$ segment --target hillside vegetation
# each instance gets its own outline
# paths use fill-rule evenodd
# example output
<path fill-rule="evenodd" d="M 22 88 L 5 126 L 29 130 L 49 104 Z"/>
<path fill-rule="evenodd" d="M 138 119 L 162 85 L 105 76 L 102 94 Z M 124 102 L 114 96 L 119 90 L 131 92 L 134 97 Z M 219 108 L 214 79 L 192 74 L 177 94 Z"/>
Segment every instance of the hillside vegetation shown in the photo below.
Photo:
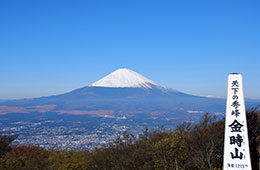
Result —
<path fill-rule="evenodd" d="M 198 124 L 184 123 L 180 125 L 173 131 L 166 131 L 162 129 L 152 132 L 147 129 L 137 137 L 126 133 L 116 139 L 111 143 L 100 148 L 96 148 L 94 151 L 82 150 L 70 151 L 46 150 L 36 146 L 10 146 L 11 142 L 18 136 L 0 135 L 0 169 L 3 170 L 131 170 L 135 169 L 142 170 L 163 170 L 174 169 L 179 170 L 183 169 L 194 170 L 207 170 L 222 169 L 223 156 L 224 126 L 224 120 L 219 120 L 207 113 L 206 113 Z M 260 125 L 260 113 L 256 108 L 247 112 L 247 116 L 252 164 L 254 170 L 258 170 L 259 159 Z"/>

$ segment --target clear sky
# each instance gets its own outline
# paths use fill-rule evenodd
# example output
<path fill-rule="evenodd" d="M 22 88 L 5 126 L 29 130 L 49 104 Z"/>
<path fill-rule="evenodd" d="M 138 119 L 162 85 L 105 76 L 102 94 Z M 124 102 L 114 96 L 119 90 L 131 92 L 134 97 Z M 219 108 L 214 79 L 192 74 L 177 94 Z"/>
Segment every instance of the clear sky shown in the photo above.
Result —
<path fill-rule="evenodd" d="M 260 99 L 260 71 L 259 67 L 260 61 L 260 1 L 242 0 L 80 0 L 0 0 L 0 99 L 8 99 L 37 97 L 64 93 L 90 84 L 119 68 L 129 68 L 160 84 L 186 93 L 205 96 L 226 96 L 227 77 L 228 73 L 236 72 L 243 73 L 246 97 Z"/>

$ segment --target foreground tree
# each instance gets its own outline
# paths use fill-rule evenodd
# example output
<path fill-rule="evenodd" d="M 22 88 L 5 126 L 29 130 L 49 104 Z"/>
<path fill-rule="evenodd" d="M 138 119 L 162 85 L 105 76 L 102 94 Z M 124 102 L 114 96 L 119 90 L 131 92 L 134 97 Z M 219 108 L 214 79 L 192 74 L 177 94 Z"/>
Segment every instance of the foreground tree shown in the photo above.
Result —
<path fill-rule="evenodd" d="M 3 170 L 47 170 L 49 165 L 48 158 L 49 153 L 41 148 L 36 146 L 20 146 L 18 147 L 13 147 L 11 151 L 10 152 L 6 152 L 4 156 L 0 159 L 0 169 Z"/>
<path fill-rule="evenodd" d="M 258 151 L 260 148 L 259 149 L 260 143 L 260 112 L 258 109 L 259 107 L 252 109 L 247 111 L 247 122 L 248 128 L 249 142 L 251 159 L 252 169 L 259 169 L 259 151 Z"/>
<path fill-rule="evenodd" d="M 2 134 L 0 132 L 0 157 L 2 157 L 4 153 L 10 151 L 11 149 L 10 145 L 18 136 L 18 135 Z"/>
<path fill-rule="evenodd" d="M 185 123 L 177 127 L 176 131 L 180 133 L 183 139 L 184 145 L 185 145 L 187 158 L 185 163 L 185 167 L 189 169 L 199 169 L 203 170 L 207 169 L 212 170 L 216 168 L 221 168 L 222 166 L 223 157 L 224 127 L 224 120 L 217 120 L 217 117 L 212 116 L 208 113 L 206 113 L 198 124 L 194 125 L 189 124 Z"/>

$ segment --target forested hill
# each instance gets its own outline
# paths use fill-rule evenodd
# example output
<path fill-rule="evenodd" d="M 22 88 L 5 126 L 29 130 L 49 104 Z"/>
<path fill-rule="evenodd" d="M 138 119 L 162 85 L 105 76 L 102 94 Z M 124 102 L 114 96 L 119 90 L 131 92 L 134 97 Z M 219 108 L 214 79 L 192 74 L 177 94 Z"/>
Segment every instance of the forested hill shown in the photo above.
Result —
<path fill-rule="evenodd" d="M 180 125 L 173 131 L 165 131 L 162 129 L 152 132 L 144 128 L 144 132 L 138 136 L 134 136 L 130 134 L 125 133 L 117 138 L 111 143 L 100 148 L 96 148 L 94 151 L 80 150 L 68 151 L 70 150 L 45 150 L 37 146 L 12 146 L 11 143 L 17 136 L 0 134 L 0 169 L 7 170 L 89 170 L 130 170 L 134 169 L 151 170 L 171 169 L 208 170 L 222 169 L 223 155 L 224 127 L 224 120 L 218 120 L 209 114 L 205 114 L 198 124 L 194 124 L 184 123 Z M 254 170 L 258 169 L 259 161 L 260 124 L 260 111 L 256 109 L 247 112 L 247 116 L 250 146 L 250 151 L 252 163 L 252 167 Z"/>

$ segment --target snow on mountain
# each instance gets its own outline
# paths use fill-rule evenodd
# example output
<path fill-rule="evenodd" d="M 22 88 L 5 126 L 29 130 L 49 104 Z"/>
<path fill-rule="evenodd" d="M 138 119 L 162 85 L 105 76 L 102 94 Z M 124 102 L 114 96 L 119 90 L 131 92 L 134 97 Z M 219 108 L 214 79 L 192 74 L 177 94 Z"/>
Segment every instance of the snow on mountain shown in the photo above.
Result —
<path fill-rule="evenodd" d="M 154 86 L 162 88 L 163 87 L 151 80 L 150 80 L 136 72 L 133 71 L 129 69 L 123 68 L 122 68 L 113 72 L 101 79 L 89 85 L 89 87 L 112 87 L 117 88 L 134 87 L 151 88 Z"/>

